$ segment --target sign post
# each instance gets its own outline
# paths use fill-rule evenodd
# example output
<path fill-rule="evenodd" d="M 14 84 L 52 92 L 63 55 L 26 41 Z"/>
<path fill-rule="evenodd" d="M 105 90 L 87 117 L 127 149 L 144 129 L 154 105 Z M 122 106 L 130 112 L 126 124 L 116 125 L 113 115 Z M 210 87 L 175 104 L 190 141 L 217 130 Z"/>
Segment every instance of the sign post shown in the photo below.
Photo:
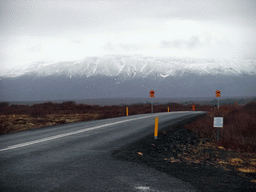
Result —
<path fill-rule="evenodd" d="M 219 94 L 221 94 L 220 90 L 218 90 L 214 93 L 216 93 L 216 97 L 218 97 L 218 110 L 219 108 L 219 97 L 221 97 L 221 95 Z"/>
<path fill-rule="evenodd" d="M 151 111 L 153 114 L 153 99 L 155 96 L 154 97 L 155 92 L 152 90 L 148 93 L 150 93 L 151 101 Z"/>
<path fill-rule="evenodd" d="M 214 125 L 212 126 L 217 127 L 217 142 L 219 139 L 219 129 L 220 127 L 223 128 L 223 117 L 214 117 Z"/>

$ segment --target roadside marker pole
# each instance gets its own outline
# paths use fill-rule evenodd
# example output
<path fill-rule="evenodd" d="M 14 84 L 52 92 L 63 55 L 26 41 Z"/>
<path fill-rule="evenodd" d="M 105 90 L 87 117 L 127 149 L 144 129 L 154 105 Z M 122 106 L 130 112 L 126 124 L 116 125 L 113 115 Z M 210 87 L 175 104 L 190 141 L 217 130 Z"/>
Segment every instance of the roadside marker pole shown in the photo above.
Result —
<path fill-rule="evenodd" d="M 169 106 L 168 108 L 168 113 L 169 111 Z"/>
<path fill-rule="evenodd" d="M 153 98 L 151 98 L 151 113 L 153 113 Z"/>
<path fill-rule="evenodd" d="M 151 103 L 151 111 L 153 114 L 153 99 L 155 96 L 154 97 L 155 92 L 152 90 L 148 93 L 150 93 Z"/>
<path fill-rule="evenodd" d="M 219 141 L 219 130 L 220 128 L 218 126 L 217 131 L 217 141 Z"/>
<path fill-rule="evenodd" d="M 154 135 L 154 139 L 157 139 L 158 137 L 158 122 L 159 116 L 156 116 L 155 119 L 155 124 Z"/>
<path fill-rule="evenodd" d="M 126 116 L 128 116 L 128 107 L 126 107 Z"/>
<path fill-rule="evenodd" d="M 219 97 L 221 97 L 221 94 L 220 90 L 218 90 L 214 93 L 216 93 L 216 97 L 218 97 L 218 110 L 219 108 Z"/>

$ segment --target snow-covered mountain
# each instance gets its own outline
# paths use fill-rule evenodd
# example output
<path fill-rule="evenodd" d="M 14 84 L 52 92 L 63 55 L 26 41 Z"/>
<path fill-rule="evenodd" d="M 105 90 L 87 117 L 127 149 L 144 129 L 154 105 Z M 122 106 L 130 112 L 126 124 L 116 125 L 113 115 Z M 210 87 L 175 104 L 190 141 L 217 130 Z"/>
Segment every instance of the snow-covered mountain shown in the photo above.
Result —
<path fill-rule="evenodd" d="M 10 77 L 17 77 L 23 75 L 36 75 L 41 77 L 53 75 L 63 75 L 71 77 L 76 76 L 85 76 L 89 77 L 97 75 L 112 77 L 123 77 L 127 78 L 140 77 L 146 78 L 152 76 L 162 77 L 164 78 L 170 76 L 180 76 L 186 74 L 209 75 L 215 75 L 219 74 L 226 75 L 239 75 L 243 74 L 254 75 L 256 74 L 256 61 L 250 60 L 252 61 L 244 60 L 241 61 L 237 60 L 218 60 L 196 59 L 187 58 L 183 59 L 167 57 L 145 57 L 138 55 L 127 56 L 115 55 L 110 55 L 102 57 L 88 57 L 83 60 L 75 62 L 63 62 L 51 63 L 39 62 L 11 71 L 1 74 L 1 76 Z"/>
<path fill-rule="evenodd" d="M 204 59 L 153 57 L 146 57 L 138 55 L 127 56 L 117 55 L 110 55 L 102 57 L 88 57 L 83 60 L 74 62 L 61 62 L 55 63 L 39 62 L 11 71 L 0 74 L 0 100 L 7 101 L 56 100 L 65 100 L 95 98 L 122 98 L 126 97 L 141 98 L 148 98 L 150 90 L 154 89 L 156 98 L 185 97 L 214 97 L 217 89 L 221 90 L 221 95 L 226 97 L 239 96 L 256 96 L 256 61 L 252 60 L 251 61 L 245 60 L 241 61 L 237 60 L 210 60 Z"/>

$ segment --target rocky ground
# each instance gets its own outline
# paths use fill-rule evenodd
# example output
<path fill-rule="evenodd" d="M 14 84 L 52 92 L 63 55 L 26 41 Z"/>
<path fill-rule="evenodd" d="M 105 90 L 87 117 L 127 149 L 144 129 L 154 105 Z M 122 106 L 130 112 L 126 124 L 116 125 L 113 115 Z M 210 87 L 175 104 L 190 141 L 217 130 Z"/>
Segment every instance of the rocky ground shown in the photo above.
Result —
<path fill-rule="evenodd" d="M 180 126 L 175 126 L 161 132 L 157 140 L 150 136 L 144 138 L 126 147 L 113 152 L 113 157 L 125 161 L 131 161 L 144 164 L 188 182 L 197 188 L 198 190 L 207 192 L 216 191 L 256 191 L 256 154 L 236 152 L 237 151 L 226 150 L 222 147 L 218 147 L 218 146 L 205 139 L 199 139 L 190 131 Z"/>

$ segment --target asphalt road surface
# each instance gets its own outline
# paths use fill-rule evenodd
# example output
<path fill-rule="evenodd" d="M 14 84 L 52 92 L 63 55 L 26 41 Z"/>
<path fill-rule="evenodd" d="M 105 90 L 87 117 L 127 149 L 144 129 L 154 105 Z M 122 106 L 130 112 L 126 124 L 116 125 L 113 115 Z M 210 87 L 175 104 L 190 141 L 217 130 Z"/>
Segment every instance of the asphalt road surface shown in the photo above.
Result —
<path fill-rule="evenodd" d="M 120 192 L 125 191 L 129 192 L 138 191 L 192 191 L 197 191 L 194 187 L 189 184 L 171 176 L 148 167 L 131 162 L 124 162 L 113 159 L 110 154 L 114 150 L 150 134 L 153 136 L 155 116 L 159 116 L 159 130 L 174 123 L 196 116 L 200 115 L 204 112 L 191 112 L 176 112 L 147 114 L 101 120 L 68 124 L 9 134 L 0 135 L 0 191 L 63 191 L 113 191 Z"/>

